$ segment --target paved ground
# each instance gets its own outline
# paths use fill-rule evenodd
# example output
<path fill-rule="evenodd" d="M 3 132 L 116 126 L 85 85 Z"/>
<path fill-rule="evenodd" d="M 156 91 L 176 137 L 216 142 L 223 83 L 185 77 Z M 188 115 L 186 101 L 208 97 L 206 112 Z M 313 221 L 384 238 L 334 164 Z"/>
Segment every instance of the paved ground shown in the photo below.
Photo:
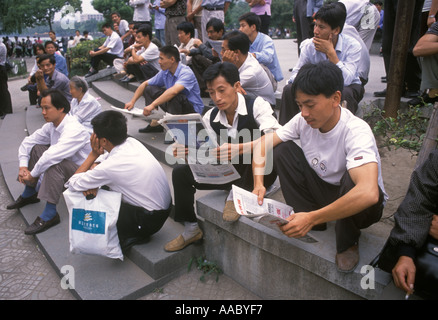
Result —
<path fill-rule="evenodd" d="M 24 221 L 17 210 L 6 210 L 6 206 L 12 199 L 4 183 L 3 175 L 0 170 L 0 300 L 9 300 L 13 299 L 26 300 L 48 300 L 52 299 L 69 300 L 74 298 L 69 292 L 61 289 L 59 277 L 39 249 L 33 237 L 25 236 L 23 232 L 25 226 Z M 246 290 L 234 281 L 225 275 L 221 275 L 217 283 L 214 278 L 207 278 L 206 282 L 200 282 L 201 272 L 195 269 L 169 283 L 155 292 L 143 297 L 144 300 L 201 299 L 233 300 L 260 299 Z M 297 49 L 294 40 L 276 40 L 275 43 L 285 79 L 279 85 L 280 93 L 285 82 L 290 76 L 288 69 L 292 67 L 297 59 Z M 372 101 L 372 92 L 383 89 L 384 85 L 380 83 L 380 77 L 384 75 L 383 60 L 378 56 L 372 56 L 370 79 L 365 96 L 364 101 Z M 9 82 L 9 90 L 12 97 L 14 113 L 23 112 L 28 105 L 27 94 L 20 91 L 20 87 L 25 84 L 26 79 L 14 79 Z M 33 66 L 33 59 L 27 59 L 28 70 Z"/>

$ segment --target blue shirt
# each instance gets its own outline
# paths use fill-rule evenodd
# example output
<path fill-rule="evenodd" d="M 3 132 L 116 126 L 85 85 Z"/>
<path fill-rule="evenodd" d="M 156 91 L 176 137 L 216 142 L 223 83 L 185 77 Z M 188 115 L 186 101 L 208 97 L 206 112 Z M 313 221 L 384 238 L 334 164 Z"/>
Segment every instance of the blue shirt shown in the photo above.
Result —
<path fill-rule="evenodd" d="M 192 104 L 196 112 L 202 114 L 204 106 L 203 102 L 200 96 L 200 90 L 199 85 L 195 76 L 193 72 L 189 66 L 179 63 L 174 75 L 168 70 L 162 70 L 152 78 L 148 80 L 148 85 L 153 85 L 163 87 L 170 88 L 176 84 L 180 84 L 185 87 L 182 92 Z"/>
<path fill-rule="evenodd" d="M 54 55 L 56 60 L 56 64 L 55 68 L 66 76 L 68 77 L 68 71 L 66 62 L 65 58 L 61 55 L 56 53 Z"/>
<path fill-rule="evenodd" d="M 164 29 L 166 19 L 165 14 L 164 15 L 165 9 L 160 7 L 159 8 L 158 10 L 154 9 L 150 9 L 151 13 L 155 15 L 154 24 L 154 26 L 156 30 Z M 160 0 L 156 0 L 153 4 L 154 7 L 160 5 Z"/>
<path fill-rule="evenodd" d="M 202 7 L 215 7 L 213 8 L 220 7 L 224 7 L 225 2 L 231 2 L 231 0 L 203 0 L 202 3 Z"/>
<path fill-rule="evenodd" d="M 258 62 L 266 66 L 272 73 L 276 81 L 278 82 L 284 79 L 278 59 L 273 41 L 270 37 L 265 34 L 259 31 L 257 37 L 251 45 L 249 51 L 256 54 L 256 58 Z"/>

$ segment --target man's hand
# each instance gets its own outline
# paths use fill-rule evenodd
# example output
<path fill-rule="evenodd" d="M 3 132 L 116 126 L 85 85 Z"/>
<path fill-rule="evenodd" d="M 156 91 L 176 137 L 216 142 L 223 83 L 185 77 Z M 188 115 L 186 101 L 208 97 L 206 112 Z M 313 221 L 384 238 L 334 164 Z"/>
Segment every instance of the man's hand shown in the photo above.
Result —
<path fill-rule="evenodd" d="M 92 150 L 93 156 L 97 158 L 104 153 L 104 149 L 100 144 L 99 138 L 97 137 L 95 133 L 93 133 L 90 138 L 90 143 Z"/>
<path fill-rule="evenodd" d="M 131 102 L 127 102 L 124 107 L 124 109 L 126 109 L 130 110 L 134 107 L 134 103 L 130 101 Z"/>
<path fill-rule="evenodd" d="M 92 57 L 94 57 L 96 55 L 95 52 L 96 51 L 89 51 L 89 55 Z"/>
<path fill-rule="evenodd" d="M 189 149 L 184 145 L 176 143 L 175 142 L 172 146 L 173 150 L 173 156 L 176 158 L 187 159 L 188 153 L 189 153 Z"/>
<path fill-rule="evenodd" d="M 147 116 L 151 115 L 152 111 L 154 110 L 154 106 L 150 105 L 146 106 L 145 106 L 143 110 L 143 115 Z"/>
<path fill-rule="evenodd" d="M 280 229 L 286 236 L 295 238 L 299 238 L 304 236 L 313 228 L 314 224 L 308 212 L 299 212 L 293 214 L 288 217 L 289 223 L 286 224 L 280 227 Z"/>
<path fill-rule="evenodd" d="M 83 191 L 83 194 L 86 198 L 88 195 L 91 199 L 93 198 L 97 195 L 98 189 L 99 188 L 94 188 L 96 189 L 90 189 L 86 191 Z"/>
<path fill-rule="evenodd" d="M 233 144 L 225 143 L 218 147 L 217 148 L 212 150 L 213 154 L 220 162 L 221 163 L 226 163 L 230 162 L 233 158 L 239 155 L 239 144 Z"/>
<path fill-rule="evenodd" d="M 228 62 L 235 63 L 238 61 L 238 54 L 231 50 L 225 50 L 224 54 L 222 55 L 222 59 L 224 62 Z"/>
<path fill-rule="evenodd" d="M 253 194 L 257 195 L 258 200 L 258 204 L 261 205 L 263 204 L 263 200 L 266 193 L 266 188 L 262 185 L 258 186 L 255 186 L 252 192 Z"/>
<path fill-rule="evenodd" d="M 409 257 L 405 256 L 401 256 L 395 266 L 392 270 L 392 275 L 396 286 L 404 291 L 409 294 L 413 294 L 413 288 L 414 288 L 416 268 L 413 260 Z"/>
<path fill-rule="evenodd" d="M 27 167 L 20 167 L 19 170 L 18 176 L 18 180 L 20 183 L 24 183 L 24 180 L 23 179 L 29 175 L 30 175 L 30 172 Z"/>
<path fill-rule="evenodd" d="M 429 231 L 429 235 L 438 240 L 438 215 L 434 214 L 436 215 L 433 215 L 433 220 L 432 218 L 431 226 Z"/>
<path fill-rule="evenodd" d="M 325 54 L 328 56 L 330 55 L 328 54 L 335 52 L 335 51 L 332 39 L 332 35 L 331 34 L 328 40 L 314 37 L 313 40 L 314 45 L 316 50 Z"/>
<path fill-rule="evenodd" d="M 38 82 L 38 80 L 44 79 L 44 74 L 42 70 L 40 69 L 38 69 L 35 73 L 35 78 Z"/>

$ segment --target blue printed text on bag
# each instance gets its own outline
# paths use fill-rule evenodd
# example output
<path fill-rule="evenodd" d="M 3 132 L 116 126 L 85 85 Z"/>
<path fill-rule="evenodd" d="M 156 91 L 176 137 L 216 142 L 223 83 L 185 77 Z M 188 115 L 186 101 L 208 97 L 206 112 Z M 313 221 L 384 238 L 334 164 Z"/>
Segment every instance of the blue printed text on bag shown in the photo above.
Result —
<path fill-rule="evenodd" d="M 88 233 L 97 234 L 105 234 L 105 225 L 106 213 L 104 212 L 95 211 L 82 209 L 73 208 L 72 213 L 72 229 Z"/>

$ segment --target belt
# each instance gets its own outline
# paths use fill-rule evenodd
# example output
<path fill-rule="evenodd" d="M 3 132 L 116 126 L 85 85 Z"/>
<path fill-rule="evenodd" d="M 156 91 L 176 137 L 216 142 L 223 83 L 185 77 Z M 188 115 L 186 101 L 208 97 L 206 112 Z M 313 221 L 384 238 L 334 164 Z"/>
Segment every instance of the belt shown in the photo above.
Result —
<path fill-rule="evenodd" d="M 224 10 L 224 7 L 223 6 L 219 7 L 209 7 L 207 6 L 202 8 L 205 9 L 208 11 L 215 11 Z"/>

